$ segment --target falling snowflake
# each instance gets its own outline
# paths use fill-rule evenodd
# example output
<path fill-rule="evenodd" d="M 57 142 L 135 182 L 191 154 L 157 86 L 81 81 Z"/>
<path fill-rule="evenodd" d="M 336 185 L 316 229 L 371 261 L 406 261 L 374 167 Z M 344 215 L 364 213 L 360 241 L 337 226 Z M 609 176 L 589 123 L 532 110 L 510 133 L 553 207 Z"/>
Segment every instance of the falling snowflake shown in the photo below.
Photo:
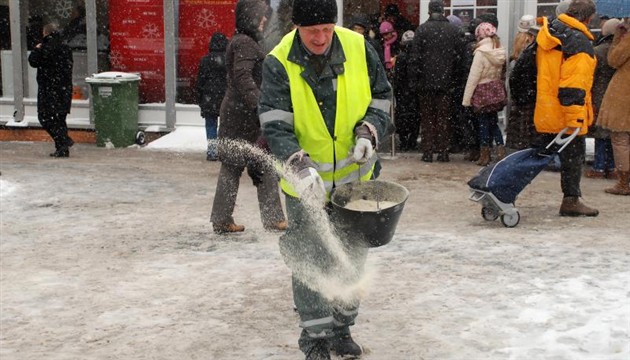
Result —
<path fill-rule="evenodd" d="M 73 3 L 72 0 L 57 0 L 56 3 L 55 7 L 55 11 L 59 17 L 64 18 L 64 19 L 69 18 L 73 7 Z"/>
<path fill-rule="evenodd" d="M 142 34 L 144 38 L 155 39 L 160 37 L 160 32 L 158 26 L 152 23 L 149 23 L 144 26 L 142 30 Z"/>
<path fill-rule="evenodd" d="M 116 51 L 112 51 L 110 54 L 110 61 L 112 68 L 119 70 L 125 70 L 126 68 L 125 64 L 124 64 L 122 55 L 120 52 Z"/>
<path fill-rule="evenodd" d="M 196 19 L 198 26 L 204 29 L 208 29 L 212 27 L 216 27 L 218 25 L 216 21 L 215 15 L 212 13 L 207 9 L 202 9 L 202 10 L 199 14 L 198 12 Z"/>

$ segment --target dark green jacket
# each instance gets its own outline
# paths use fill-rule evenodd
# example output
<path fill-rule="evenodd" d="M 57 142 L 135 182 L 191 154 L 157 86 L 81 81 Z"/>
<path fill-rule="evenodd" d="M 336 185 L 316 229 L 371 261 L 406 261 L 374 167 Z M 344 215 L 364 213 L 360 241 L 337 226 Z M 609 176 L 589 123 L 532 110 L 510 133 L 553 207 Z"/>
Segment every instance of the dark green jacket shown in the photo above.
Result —
<path fill-rule="evenodd" d="M 258 111 L 260 116 L 274 116 L 278 113 L 278 120 L 266 121 L 262 130 L 273 154 L 284 162 L 293 154 L 301 150 L 293 130 L 292 121 L 293 107 L 291 103 L 290 90 L 288 76 L 282 64 L 273 55 L 267 55 L 263 64 L 263 80 Z M 329 131 L 333 137 L 336 108 L 336 94 L 333 81 L 343 70 L 345 55 L 340 43 L 335 34 L 333 39 L 331 51 L 328 63 L 319 77 L 308 62 L 309 53 L 304 49 L 299 39 L 299 34 L 296 30 L 295 39 L 289 54 L 289 60 L 300 65 L 305 69 L 302 75 L 312 88 Z M 392 90 L 378 55 L 372 46 L 366 45 L 366 55 L 371 88 L 371 92 L 374 106 L 370 105 L 363 120 L 371 124 L 376 131 L 379 139 L 385 137 L 391 122 L 389 112 L 381 109 L 389 108 L 392 98 Z M 291 117 L 290 123 L 286 121 L 286 116 Z"/>

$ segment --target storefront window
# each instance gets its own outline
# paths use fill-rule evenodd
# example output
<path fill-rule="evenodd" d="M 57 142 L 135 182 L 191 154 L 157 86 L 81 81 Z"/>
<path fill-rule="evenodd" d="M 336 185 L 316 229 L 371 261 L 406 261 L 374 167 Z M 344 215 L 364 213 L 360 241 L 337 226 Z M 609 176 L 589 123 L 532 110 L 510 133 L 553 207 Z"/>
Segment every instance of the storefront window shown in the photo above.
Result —
<path fill-rule="evenodd" d="M 445 0 L 445 13 L 447 16 L 452 14 L 459 17 L 462 21 L 464 26 L 468 26 L 471 20 L 485 13 L 497 13 L 497 0 Z"/>

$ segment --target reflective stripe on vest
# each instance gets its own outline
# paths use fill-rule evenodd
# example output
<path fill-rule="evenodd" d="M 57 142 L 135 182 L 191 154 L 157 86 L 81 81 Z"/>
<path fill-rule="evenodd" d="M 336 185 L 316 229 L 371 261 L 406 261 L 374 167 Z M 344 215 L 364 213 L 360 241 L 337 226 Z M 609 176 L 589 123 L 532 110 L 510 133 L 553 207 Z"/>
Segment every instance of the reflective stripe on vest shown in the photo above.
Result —
<path fill-rule="evenodd" d="M 335 138 L 331 137 L 313 92 L 309 85 L 302 77 L 303 67 L 287 59 L 295 37 L 295 30 L 285 36 L 277 47 L 269 53 L 282 64 L 288 74 L 293 111 L 294 132 L 300 146 L 318 166 L 318 172 L 322 178 L 329 195 L 333 186 L 357 180 L 359 176 L 364 181 L 370 179 L 376 159 L 376 155 L 361 167 L 353 161 L 350 151 L 355 141 L 354 129 L 357 123 L 363 119 L 372 100 L 366 57 L 365 41 L 363 36 L 345 28 L 335 27 L 335 32 L 345 53 L 344 73 L 337 76 L 337 97 L 335 125 Z M 281 184 L 283 191 L 292 196 L 297 196 L 291 185 L 283 177 Z"/>

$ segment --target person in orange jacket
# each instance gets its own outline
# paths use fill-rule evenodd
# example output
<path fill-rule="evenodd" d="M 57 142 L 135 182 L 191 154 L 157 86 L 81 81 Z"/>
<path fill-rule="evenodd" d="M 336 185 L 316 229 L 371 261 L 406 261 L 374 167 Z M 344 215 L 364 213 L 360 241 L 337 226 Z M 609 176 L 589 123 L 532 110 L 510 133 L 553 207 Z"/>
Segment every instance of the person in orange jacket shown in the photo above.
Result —
<path fill-rule="evenodd" d="M 580 202 L 581 192 L 580 183 L 585 154 L 585 136 L 593 120 L 593 111 L 591 97 L 591 91 L 596 63 L 592 42 L 594 38 L 587 26 L 596 12 L 596 6 L 593 0 L 573 0 L 565 13 L 550 22 L 545 18 L 536 40 L 538 44 L 536 59 L 538 71 L 537 76 L 537 95 L 534 118 L 535 128 L 540 135 L 536 140 L 537 145 L 547 145 L 563 129 L 567 127 L 579 131 L 579 135 L 560 153 L 561 167 L 561 186 L 564 197 L 560 209 L 560 216 L 598 216 L 598 210 L 589 207 Z"/>

